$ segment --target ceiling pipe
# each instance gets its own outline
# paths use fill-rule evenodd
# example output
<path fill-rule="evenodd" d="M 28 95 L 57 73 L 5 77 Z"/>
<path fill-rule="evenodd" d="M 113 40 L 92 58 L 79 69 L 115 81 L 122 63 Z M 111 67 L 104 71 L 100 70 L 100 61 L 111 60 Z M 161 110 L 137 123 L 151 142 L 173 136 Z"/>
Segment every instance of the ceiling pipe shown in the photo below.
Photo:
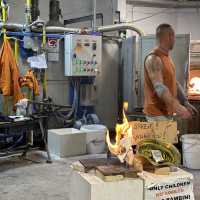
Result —
<path fill-rule="evenodd" d="M 143 31 L 137 27 L 136 27 L 131 23 L 122 23 L 120 24 L 110 25 L 98 27 L 97 30 L 97 31 L 102 32 L 110 32 L 114 31 L 127 30 L 131 30 L 137 33 L 141 36 L 144 36 L 145 35 Z"/>
<path fill-rule="evenodd" d="M 176 8 L 180 9 L 189 8 L 200 8 L 200 2 L 194 1 L 182 1 L 162 0 L 127 0 L 127 3 L 132 5 L 136 7 L 149 7 L 166 8 Z"/>
<path fill-rule="evenodd" d="M 62 33 L 69 32 L 80 33 L 81 31 L 81 29 L 77 28 L 57 27 L 59 26 L 50 26 L 46 27 L 46 32 L 49 33 Z M 23 31 L 25 29 L 25 25 L 21 24 L 13 23 L 6 23 L 4 26 L 3 22 L 0 22 L 0 29 L 4 28 L 3 27 L 7 29 L 5 30 L 12 31 Z M 31 28 L 32 31 L 35 32 L 42 32 L 41 28 L 39 28 L 33 24 L 33 26 Z"/>
<path fill-rule="evenodd" d="M 81 33 L 82 29 L 78 28 L 72 28 L 66 27 L 52 26 L 47 26 L 46 28 L 46 32 L 49 33 L 63 33 L 68 32 L 77 33 Z"/>
<path fill-rule="evenodd" d="M 100 32 L 108 32 L 124 30 L 131 30 L 137 33 L 141 36 L 145 35 L 144 34 L 144 32 L 140 29 L 134 26 L 133 24 L 129 23 L 124 23 L 120 24 L 110 25 L 105 26 L 97 27 L 97 31 Z M 54 26 L 50 26 L 46 27 L 46 32 L 49 33 L 63 33 L 67 32 L 76 33 L 81 33 L 82 29 L 78 28 L 73 28 Z M 20 31 L 24 30 L 25 26 L 23 24 L 11 23 L 7 23 L 4 25 L 1 21 L 0 23 L 0 29 L 5 28 L 9 31 Z M 31 26 L 31 30 L 37 32 L 42 32 L 42 30 L 37 27 L 33 26 L 32 28 Z M 84 30 L 89 33 L 90 32 L 93 30 L 88 29 Z"/>

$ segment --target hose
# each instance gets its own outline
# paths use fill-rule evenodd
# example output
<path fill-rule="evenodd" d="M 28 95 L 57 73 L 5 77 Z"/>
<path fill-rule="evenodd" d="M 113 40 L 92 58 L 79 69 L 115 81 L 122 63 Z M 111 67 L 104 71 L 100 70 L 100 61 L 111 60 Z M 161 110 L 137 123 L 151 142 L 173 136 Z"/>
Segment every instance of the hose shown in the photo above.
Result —
<path fill-rule="evenodd" d="M 73 99 L 72 108 L 70 112 L 66 115 L 63 114 L 59 111 L 54 112 L 55 117 L 62 120 L 66 123 L 68 124 L 71 123 L 76 120 L 77 113 L 78 109 L 78 101 L 79 103 L 78 93 L 79 83 L 80 85 L 79 81 L 70 80 L 72 81 L 73 89 L 74 96 Z"/>

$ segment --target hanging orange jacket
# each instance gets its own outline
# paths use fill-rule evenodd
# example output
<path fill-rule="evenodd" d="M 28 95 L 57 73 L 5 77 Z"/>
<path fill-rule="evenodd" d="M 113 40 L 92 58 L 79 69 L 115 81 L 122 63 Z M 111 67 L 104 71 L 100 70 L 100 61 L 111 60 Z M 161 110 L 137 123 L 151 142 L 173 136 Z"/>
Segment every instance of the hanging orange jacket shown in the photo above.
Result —
<path fill-rule="evenodd" d="M 20 88 L 19 83 L 19 70 L 11 47 L 7 39 L 5 37 L 0 53 L 0 89 L 3 95 L 6 96 L 13 96 L 13 104 L 15 105 L 19 100 L 23 98 L 23 95 Z"/>
<path fill-rule="evenodd" d="M 22 78 L 21 76 L 19 83 L 20 81 L 20 87 L 27 87 L 32 90 L 33 90 L 35 96 L 38 96 L 39 94 L 39 87 L 38 82 L 35 76 L 34 75 L 33 71 L 30 68 Z"/>

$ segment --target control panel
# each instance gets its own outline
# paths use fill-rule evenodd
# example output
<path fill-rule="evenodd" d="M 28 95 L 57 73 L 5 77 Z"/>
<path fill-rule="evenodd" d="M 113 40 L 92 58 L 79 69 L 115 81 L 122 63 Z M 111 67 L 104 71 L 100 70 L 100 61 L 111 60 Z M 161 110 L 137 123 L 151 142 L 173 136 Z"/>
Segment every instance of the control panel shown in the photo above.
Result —
<path fill-rule="evenodd" d="M 102 36 L 90 35 L 89 35 L 67 34 L 69 35 L 65 35 L 65 76 L 95 76 L 98 74 L 101 67 L 102 55 Z"/>

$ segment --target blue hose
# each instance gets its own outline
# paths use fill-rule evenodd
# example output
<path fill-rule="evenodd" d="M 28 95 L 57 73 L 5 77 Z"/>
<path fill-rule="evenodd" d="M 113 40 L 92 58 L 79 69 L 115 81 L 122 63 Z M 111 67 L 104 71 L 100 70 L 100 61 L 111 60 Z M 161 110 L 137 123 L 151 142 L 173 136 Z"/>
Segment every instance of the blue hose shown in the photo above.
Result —
<path fill-rule="evenodd" d="M 9 37 L 13 36 L 20 37 L 26 36 L 35 37 L 40 37 L 44 36 L 40 33 L 26 32 L 8 32 L 10 31 L 6 32 L 7 36 L 11 36 Z M 47 38 L 55 38 L 60 39 L 64 38 L 64 34 L 46 34 Z"/>

